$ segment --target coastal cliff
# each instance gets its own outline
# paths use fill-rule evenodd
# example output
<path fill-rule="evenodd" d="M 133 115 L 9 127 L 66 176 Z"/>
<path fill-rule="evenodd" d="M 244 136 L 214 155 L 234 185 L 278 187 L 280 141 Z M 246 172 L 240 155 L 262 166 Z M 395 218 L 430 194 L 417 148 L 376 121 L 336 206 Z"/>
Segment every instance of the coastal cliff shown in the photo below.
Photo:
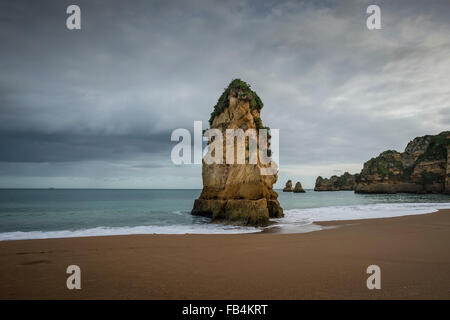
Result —
<path fill-rule="evenodd" d="M 397 193 L 401 192 L 410 193 L 450 193 L 450 131 L 446 131 L 436 135 L 427 135 L 422 137 L 418 137 L 409 142 L 404 152 L 400 153 L 393 150 L 389 150 L 382 153 L 377 157 L 371 159 L 365 163 L 360 176 L 360 180 L 355 187 L 355 192 L 360 193 Z"/>
<path fill-rule="evenodd" d="M 235 164 L 221 163 L 208 164 L 203 160 L 202 169 L 203 189 L 199 198 L 195 200 L 192 214 L 209 217 L 216 221 L 244 225 L 252 225 L 257 226 L 266 225 L 271 217 L 283 217 L 283 211 L 277 199 L 279 195 L 272 189 L 277 180 L 277 174 L 263 175 L 261 169 L 271 165 L 261 163 L 259 156 L 255 165 L 247 162 L 249 156 L 248 141 L 246 141 L 245 164 Z M 262 101 L 255 92 L 251 90 L 249 85 L 238 79 L 234 79 L 220 97 L 209 120 L 211 129 L 219 129 L 225 138 L 227 129 L 241 129 L 245 132 L 250 129 L 264 129 L 260 115 L 263 105 Z M 224 140 L 223 150 L 225 161 L 226 145 Z"/>
<path fill-rule="evenodd" d="M 322 178 L 320 175 L 316 180 L 314 191 L 337 191 L 350 190 L 354 190 L 356 184 L 359 179 L 359 174 L 355 174 L 353 175 L 347 172 L 346 171 L 343 175 L 339 176 L 335 175 L 329 178 Z"/>

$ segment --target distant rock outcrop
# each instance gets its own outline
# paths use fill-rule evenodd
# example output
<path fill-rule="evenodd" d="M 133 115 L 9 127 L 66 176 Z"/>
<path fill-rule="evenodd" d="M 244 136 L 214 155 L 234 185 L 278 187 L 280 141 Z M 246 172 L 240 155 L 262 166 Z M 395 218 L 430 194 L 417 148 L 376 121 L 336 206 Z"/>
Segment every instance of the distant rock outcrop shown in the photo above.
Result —
<path fill-rule="evenodd" d="M 391 150 L 386 151 L 366 162 L 362 170 L 360 179 L 355 188 L 355 192 L 360 193 L 398 193 L 402 192 L 409 193 L 450 193 L 450 131 L 446 131 L 436 135 L 427 135 L 422 137 L 418 137 L 409 142 L 403 153 Z"/>
<path fill-rule="evenodd" d="M 261 173 L 262 168 L 269 167 L 270 164 L 263 165 L 258 157 L 257 164 L 251 164 L 246 160 L 246 164 L 226 164 L 225 158 L 226 150 L 226 144 L 224 139 L 223 153 L 224 159 L 223 164 L 207 164 L 204 160 L 202 168 L 203 189 L 199 198 L 195 200 L 192 214 L 210 217 L 215 221 L 221 221 L 244 225 L 266 225 L 270 217 L 283 217 L 283 211 L 277 199 L 278 195 L 273 189 L 273 185 L 277 180 L 277 174 L 265 175 Z M 250 89 L 248 84 L 238 79 L 231 82 L 219 99 L 211 115 L 210 122 L 211 128 L 220 130 L 225 138 L 226 129 L 241 129 L 245 132 L 249 129 L 264 129 L 260 116 L 260 111 L 263 106 L 262 102 L 256 93 Z M 246 141 L 246 159 L 248 156 L 248 141 Z"/>
<path fill-rule="evenodd" d="M 283 192 L 293 192 L 293 190 L 292 181 L 290 180 L 289 179 L 286 183 L 285 188 L 284 186 Z"/>
<path fill-rule="evenodd" d="M 293 192 L 296 193 L 305 193 L 305 191 L 302 186 L 300 182 L 297 182 L 294 188 Z"/>
<path fill-rule="evenodd" d="M 343 175 L 339 176 L 334 175 L 328 179 L 329 178 L 322 178 L 320 175 L 316 180 L 314 191 L 339 191 L 354 190 L 356 184 L 359 179 L 359 174 L 355 174 L 353 175 L 347 172 L 346 171 Z"/>

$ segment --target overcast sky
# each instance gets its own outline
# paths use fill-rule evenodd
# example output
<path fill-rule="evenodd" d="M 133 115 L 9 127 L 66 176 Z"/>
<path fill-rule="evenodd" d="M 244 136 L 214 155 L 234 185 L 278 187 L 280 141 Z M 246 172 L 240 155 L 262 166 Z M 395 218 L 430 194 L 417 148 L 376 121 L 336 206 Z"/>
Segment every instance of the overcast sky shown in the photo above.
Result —
<path fill-rule="evenodd" d="M 413 137 L 450 130 L 450 1 L 278 1 L 204 1 L 200 0 L 166 1 L 41 1 L 1 0 L 0 9 L 0 187 L 183 188 L 201 188 L 201 165 L 174 166 L 169 154 L 175 143 L 170 141 L 171 132 L 177 128 L 193 129 L 193 120 L 203 120 L 205 127 L 213 107 L 224 88 L 234 77 L 247 81 L 263 100 L 262 119 L 265 125 L 280 129 L 280 168 L 278 188 L 289 178 L 311 189 L 317 176 L 359 172 L 364 162 L 387 149 L 403 150 Z M 81 30 L 69 31 L 66 27 L 66 7 L 77 3 L 81 8 Z M 381 8 L 382 29 L 370 31 L 366 26 L 368 4 L 378 4 Z"/>

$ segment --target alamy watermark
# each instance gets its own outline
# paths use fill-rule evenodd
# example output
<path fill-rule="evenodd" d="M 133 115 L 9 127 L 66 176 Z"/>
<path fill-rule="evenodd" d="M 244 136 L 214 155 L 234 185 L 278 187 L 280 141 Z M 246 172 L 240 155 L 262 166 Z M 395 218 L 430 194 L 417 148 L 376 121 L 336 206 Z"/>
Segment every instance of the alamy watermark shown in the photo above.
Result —
<path fill-rule="evenodd" d="M 70 14 L 69 15 L 66 20 L 66 25 L 67 29 L 72 30 L 81 30 L 81 9 L 79 5 L 73 4 L 68 6 L 66 10 L 66 14 Z M 381 11 L 380 6 L 376 5 L 369 5 L 366 10 L 366 13 L 371 15 L 366 19 L 366 25 L 369 30 L 377 30 L 381 29 Z"/>
<path fill-rule="evenodd" d="M 66 25 L 67 29 L 72 30 L 80 30 L 81 28 L 81 10 L 79 6 L 77 5 L 69 5 L 66 10 L 66 13 L 71 15 L 67 17 L 66 21 Z"/>
<path fill-rule="evenodd" d="M 366 25 L 369 30 L 377 30 L 381 29 L 381 10 L 379 6 L 377 5 L 370 5 L 369 7 L 368 5 L 366 12 L 368 14 L 372 14 L 367 18 L 366 22 Z"/>
<path fill-rule="evenodd" d="M 185 164 L 202 164 L 202 160 L 207 164 L 261 164 L 261 175 L 273 175 L 277 173 L 279 162 L 279 129 L 256 129 L 250 128 L 244 131 L 242 128 L 234 129 L 225 129 L 225 136 L 221 130 L 213 128 L 202 131 L 202 121 L 194 121 L 193 162 L 192 159 L 192 140 L 190 131 L 183 128 L 176 129 L 172 132 L 171 141 L 180 141 L 173 148 L 171 154 L 171 159 L 173 163 L 178 165 Z M 202 148 L 204 140 L 208 142 L 206 148 Z"/>
<path fill-rule="evenodd" d="M 366 285 L 369 290 L 377 289 L 381 289 L 381 270 L 379 266 L 377 265 L 371 265 L 367 267 L 366 272 L 366 273 L 371 275 L 367 278 Z"/>
<path fill-rule="evenodd" d="M 77 265 L 69 265 L 66 270 L 66 273 L 71 275 L 67 278 L 66 283 L 66 285 L 69 290 L 71 290 L 75 289 L 80 290 L 81 288 L 81 270 L 79 266 Z"/>

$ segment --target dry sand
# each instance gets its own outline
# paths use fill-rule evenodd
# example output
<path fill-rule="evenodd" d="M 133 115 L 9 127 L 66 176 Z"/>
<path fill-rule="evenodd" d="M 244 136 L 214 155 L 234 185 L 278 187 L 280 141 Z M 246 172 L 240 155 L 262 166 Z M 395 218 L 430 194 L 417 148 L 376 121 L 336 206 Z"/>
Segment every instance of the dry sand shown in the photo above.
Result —
<path fill-rule="evenodd" d="M 278 234 L 274 233 L 227 235 L 140 235 L 34 240 L 8 241 L 0 242 L 0 299 L 212 299 L 424 299 L 450 299 L 450 210 L 442 210 L 437 213 L 390 218 L 353 221 L 325 222 L 319 224 L 338 227 L 321 231 L 299 234 Z M 81 266 L 82 290 L 67 290 L 66 285 L 66 267 L 73 264 Z M 366 286 L 366 268 L 373 264 L 381 267 L 381 290 L 368 290 Z"/>

